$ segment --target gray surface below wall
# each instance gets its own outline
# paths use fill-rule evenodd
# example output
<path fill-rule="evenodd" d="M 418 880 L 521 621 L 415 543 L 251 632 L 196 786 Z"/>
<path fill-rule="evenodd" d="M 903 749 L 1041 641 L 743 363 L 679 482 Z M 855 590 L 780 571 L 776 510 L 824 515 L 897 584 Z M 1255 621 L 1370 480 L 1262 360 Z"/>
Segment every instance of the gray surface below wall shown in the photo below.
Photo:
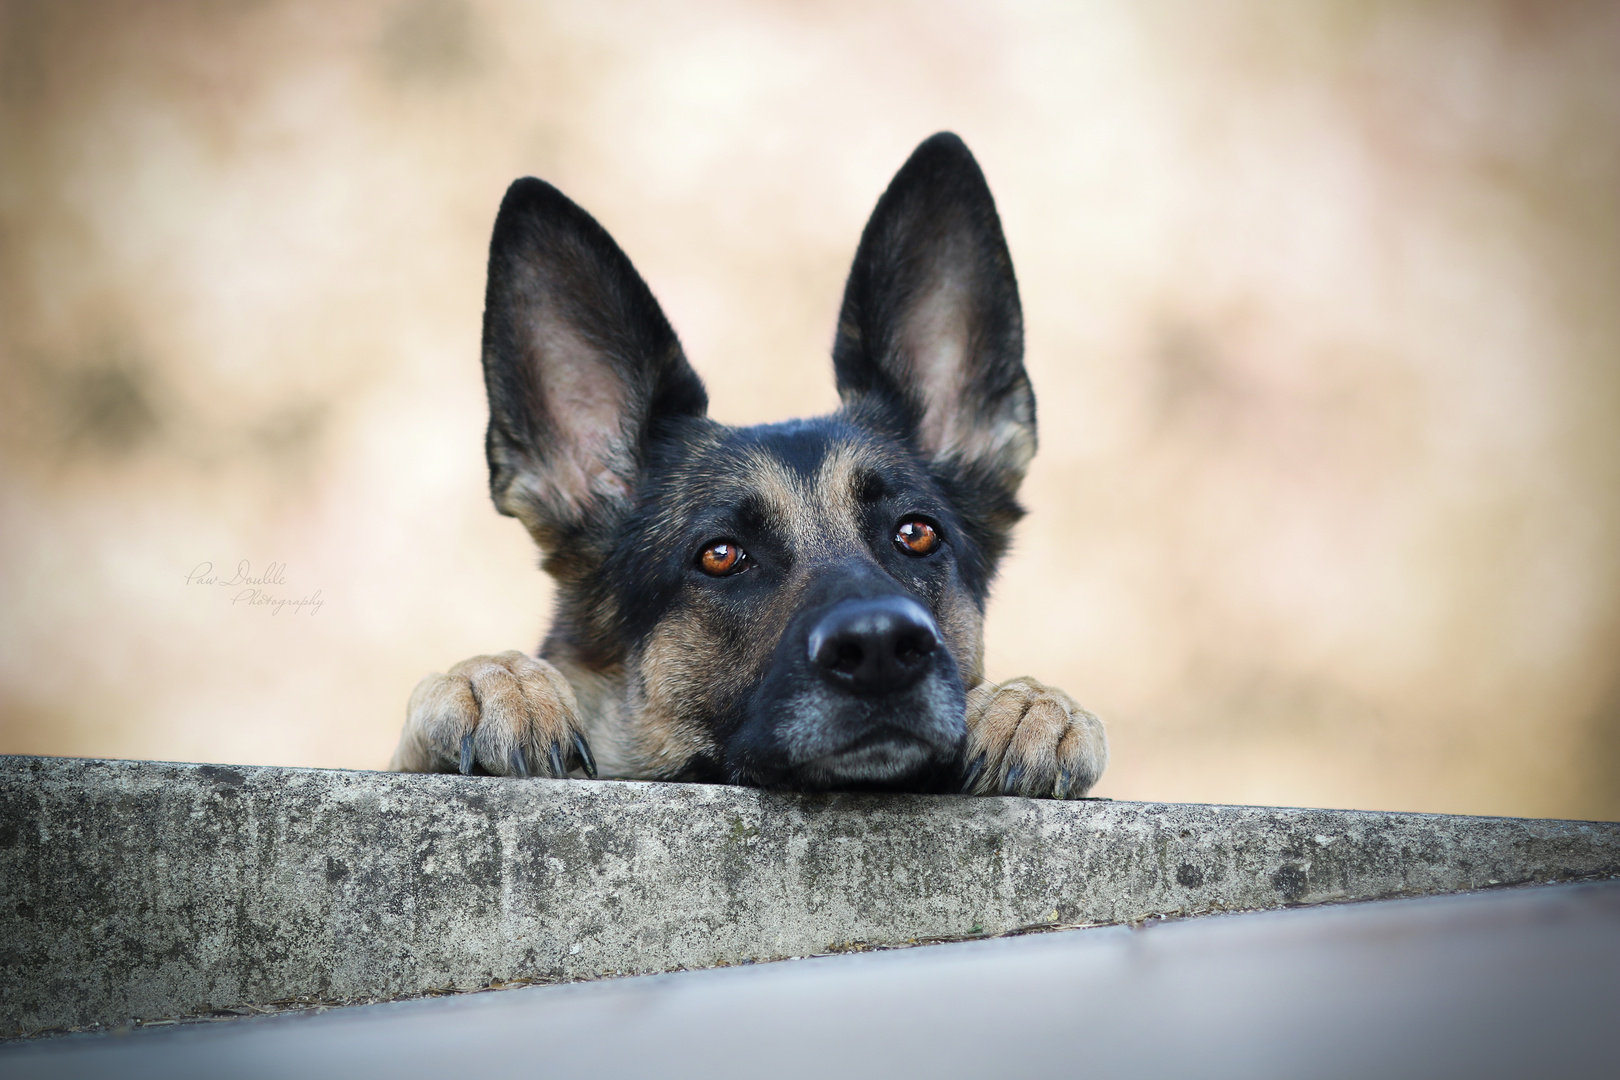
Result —
<path fill-rule="evenodd" d="M 0 756 L 0 1034 L 168 1017 L 292 1000 L 374 1000 L 515 980 L 559 980 L 708 967 L 922 939 L 992 935 L 1034 926 L 1129 922 L 1152 917 L 1384 898 L 1620 875 L 1620 824 L 1244 807 L 917 796 L 793 795 L 717 786 L 529 780 Z"/>
<path fill-rule="evenodd" d="M 0 1044 L 0 1075 L 17 1078 L 108 1077 L 160 1080 L 211 1078 L 521 1075 L 556 1077 L 839 1078 L 1061 1076 L 1256 1080 L 1541 1077 L 1610 1079 L 1620 1058 L 1614 1020 L 1620 993 L 1620 882 L 1522 888 L 1100 928 L 902 950 L 337 1009 L 324 1012 Z"/>

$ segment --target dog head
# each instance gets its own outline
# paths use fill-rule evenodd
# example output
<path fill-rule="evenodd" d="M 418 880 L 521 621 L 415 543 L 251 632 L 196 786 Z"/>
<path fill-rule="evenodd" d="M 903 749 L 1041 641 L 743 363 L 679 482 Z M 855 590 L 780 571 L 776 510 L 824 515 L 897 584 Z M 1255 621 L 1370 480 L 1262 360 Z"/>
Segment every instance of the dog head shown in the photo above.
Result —
<path fill-rule="evenodd" d="M 981 680 L 982 618 L 988 586 L 1021 510 L 1015 496 L 1036 444 L 1034 399 L 1022 362 L 1022 319 L 1014 274 L 990 192 L 974 159 L 958 137 L 940 133 L 922 144 L 897 174 L 864 230 L 844 294 L 833 357 L 842 408 L 830 417 L 735 429 L 706 419 L 707 395 L 647 286 L 605 231 L 585 212 L 541 180 L 518 180 L 502 202 L 491 245 L 482 355 L 491 410 L 487 447 L 493 501 L 528 527 L 558 585 L 556 620 L 542 652 L 568 674 L 592 711 L 613 716 L 612 732 L 593 725 L 593 744 L 642 775 L 798 788 L 934 788 L 956 775 L 964 737 L 964 690 Z"/>

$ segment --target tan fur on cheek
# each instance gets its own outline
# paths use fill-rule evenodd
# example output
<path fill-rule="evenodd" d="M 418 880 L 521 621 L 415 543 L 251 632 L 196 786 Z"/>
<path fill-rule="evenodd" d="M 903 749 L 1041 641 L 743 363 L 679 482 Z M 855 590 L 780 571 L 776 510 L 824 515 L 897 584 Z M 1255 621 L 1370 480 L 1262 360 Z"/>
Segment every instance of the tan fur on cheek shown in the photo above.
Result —
<path fill-rule="evenodd" d="M 693 757 L 717 751 L 709 724 L 722 698 L 741 689 L 735 673 L 721 654 L 720 636 L 686 613 L 659 626 L 640 655 L 627 695 L 631 723 L 630 752 L 644 775 L 675 776 Z"/>
<path fill-rule="evenodd" d="M 674 776 L 696 755 L 719 755 L 712 728 L 718 718 L 731 712 L 759 686 L 782 634 L 781 630 L 802 599 L 802 583 L 789 583 L 763 603 L 750 606 L 741 623 L 726 625 L 724 614 L 705 610 L 701 599 L 671 614 L 658 626 L 631 666 L 626 691 L 630 757 L 644 770 L 636 775 Z"/>
<path fill-rule="evenodd" d="M 953 590 L 948 593 L 937 616 L 941 632 L 950 651 L 957 664 L 964 688 L 971 689 L 983 680 L 983 617 L 977 606 L 959 591 Z"/>

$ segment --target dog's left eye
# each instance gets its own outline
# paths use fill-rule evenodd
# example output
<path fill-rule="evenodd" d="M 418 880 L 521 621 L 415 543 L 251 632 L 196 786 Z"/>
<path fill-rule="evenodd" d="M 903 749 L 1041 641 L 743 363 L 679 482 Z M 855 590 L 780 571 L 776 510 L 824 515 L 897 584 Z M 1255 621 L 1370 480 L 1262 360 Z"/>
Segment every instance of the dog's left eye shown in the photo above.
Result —
<path fill-rule="evenodd" d="M 737 573 L 746 568 L 748 558 L 745 552 L 732 541 L 717 541 L 704 548 L 698 559 L 698 566 L 706 574 L 717 577 Z"/>
<path fill-rule="evenodd" d="M 930 554 L 937 548 L 940 541 L 937 530 L 930 523 L 918 518 L 910 518 L 903 520 L 897 527 L 893 542 L 904 553 L 915 556 L 925 556 Z"/>

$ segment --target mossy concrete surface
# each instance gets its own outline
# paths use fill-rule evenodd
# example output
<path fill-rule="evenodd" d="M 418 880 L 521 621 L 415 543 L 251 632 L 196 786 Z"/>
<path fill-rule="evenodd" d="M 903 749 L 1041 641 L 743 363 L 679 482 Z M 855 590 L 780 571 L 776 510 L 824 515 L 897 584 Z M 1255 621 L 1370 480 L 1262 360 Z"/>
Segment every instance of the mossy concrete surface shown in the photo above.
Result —
<path fill-rule="evenodd" d="M 924 796 L 796 795 L 717 786 L 507 779 L 0 756 L 0 1034 L 168 1017 L 291 1000 L 373 1000 L 520 980 L 542 981 L 708 967 L 910 941 L 1000 934 L 1020 929 L 1452 892 L 1517 884 L 1620 876 L 1620 824 L 1252 807 Z"/>

